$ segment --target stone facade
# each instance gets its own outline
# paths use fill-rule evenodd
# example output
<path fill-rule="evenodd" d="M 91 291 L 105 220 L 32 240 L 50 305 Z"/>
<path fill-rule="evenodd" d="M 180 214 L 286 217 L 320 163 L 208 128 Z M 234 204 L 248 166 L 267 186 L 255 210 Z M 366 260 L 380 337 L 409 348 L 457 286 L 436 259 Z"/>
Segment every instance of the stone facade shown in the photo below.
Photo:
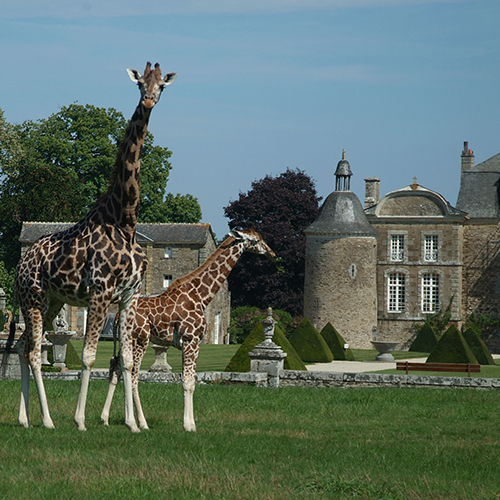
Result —
<path fill-rule="evenodd" d="M 466 214 L 450 206 L 441 195 L 415 184 L 386 195 L 375 205 L 364 210 L 368 220 L 378 233 L 377 278 L 378 330 L 380 338 L 398 341 L 401 347 L 407 347 L 416 333 L 415 324 L 423 322 L 430 315 L 451 304 L 452 320 L 460 327 L 463 320 L 462 302 L 462 283 L 463 225 L 466 219 Z"/>
<path fill-rule="evenodd" d="M 450 306 L 452 321 L 460 328 L 472 313 L 500 315 L 500 153 L 475 166 L 473 153 L 465 142 L 461 157 L 461 183 L 456 208 L 436 192 L 418 185 L 416 180 L 410 185 L 379 198 L 380 180 L 375 177 L 365 178 L 364 222 L 358 211 L 339 210 L 330 197 L 345 201 L 356 197 L 349 189 L 350 167 L 337 165 L 336 190 L 325 201 L 317 220 L 306 230 L 306 272 L 304 294 L 304 315 L 320 328 L 329 320 L 353 347 L 369 347 L 371 323 L 377 324 L 377 340 L 397 340 L 402 348 L 408 347 L 416 334 L 415 324 L 423 322 L 430 315 Z M 365 224 L 375 230 L 371 238 L 359 231 Z M 490 342 L 490 348 L 500 352 L 500 331 L 497 342 Z M 373 318 L 373 303 L 376 317 L 362 325 L 362 318 Z M 375 268 L 375 278 L 370 277 Z M 376 257 L 369 257 L 375 251 Z M 355 273 L 355 279 L 348 279 Z"/>
<path fill-rule="evenodd" d="M 161 294 L 176 278 L 184 276 L 199 267 L 215 250 L 217 246 L 209 224 L 137 224 L 137 240 L 145 252 L 148 258 L 148 267 L 143 279 L 141 296 L 152 296 Z M 227 341 L 227 331 L 230 320 L 230 294 L 226 280 L 204 313 L 207 319 L 207 331 L 202 342 L 223 344 Z M 20 238 L 23 253 L 41 236 L 66 229 L 72 223 L 51 223 L 27 222 L 23 224 Z M 80 308 L 70 307 L 67 317 L 71 329 L 83 334 L 86 321 L 86 311 Z"/>

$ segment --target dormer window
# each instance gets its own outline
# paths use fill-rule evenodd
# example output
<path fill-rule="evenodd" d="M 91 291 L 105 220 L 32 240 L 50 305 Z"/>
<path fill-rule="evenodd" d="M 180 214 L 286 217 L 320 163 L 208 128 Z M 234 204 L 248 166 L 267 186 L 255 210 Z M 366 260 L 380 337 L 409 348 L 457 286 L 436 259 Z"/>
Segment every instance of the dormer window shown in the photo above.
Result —
<path fill-rule="evenodd" d="M 163 280 L 163 288 L 165 289 L 169 287 L 172 283 L 172 275 L 164 275 Z"/>

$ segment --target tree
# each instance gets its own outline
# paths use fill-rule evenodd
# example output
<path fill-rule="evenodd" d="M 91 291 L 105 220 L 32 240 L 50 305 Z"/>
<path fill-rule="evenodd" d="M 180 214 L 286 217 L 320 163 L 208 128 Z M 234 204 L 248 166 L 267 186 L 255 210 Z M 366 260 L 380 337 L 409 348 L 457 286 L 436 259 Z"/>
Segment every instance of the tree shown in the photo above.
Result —
<path fill-rule="evenodd" d="M 0 257 L 9 268 L 14 267 L 19 258 L 20 246 L 17 238 L 23 221 L 76 221 L 82 218 L 99 196 L 107 190 L 116 159 L 117 146 L 125 132 L 127 121 L 121 113 L 111 108 L 106 109 L 88 105 L 71 104 L 48 118 L 37 121 L 28 121 L 16 126 L 6 123 L 1 112 L 0 119 Z M 142 153 L 139 222 L 198 222 L 201 218 L 201 211 L 197 199 L 190 195 L 164 196 L 171 166 L 169 160 L 171 153 L 168 149 L 154 145 L 154 136 L 148 131 Z"/>
<path fill-rule="evenodd" d="M 288 169 L 276 177 L 267 176 L 263 179 L 254 181 L 248 193 L 240 193 L 238 199 L 229 203 L 224 209 L 225 216 L 229 219 L 230 228 L 244 228 L 253 225 L 279 257 L 278 266 L 259 256 L 244 254 L 234 268 L 228 279 L 232 295 L 233 307 L 247 305 L 265 309 L 270 306 L 274 309 L 282 309 L 294 315 L 302 315 L 305 260 L 305 236 L 303 232 L 317 217 L 321 198 L 317 196 L 313 180 L 304 171 Z"/>

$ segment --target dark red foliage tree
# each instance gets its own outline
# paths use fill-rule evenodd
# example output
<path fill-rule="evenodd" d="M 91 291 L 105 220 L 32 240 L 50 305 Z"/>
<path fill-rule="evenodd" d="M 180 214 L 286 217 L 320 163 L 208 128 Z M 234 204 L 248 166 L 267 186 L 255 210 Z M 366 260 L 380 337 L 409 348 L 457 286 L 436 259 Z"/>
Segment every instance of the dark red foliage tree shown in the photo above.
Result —
<path fill-rule="evenodd" d="M 277 265 L 264 257 L 255 255 L 243 254 L 228 278 L 232 297 L 232 307 L 255 306 L 263 309 L 270 307 L 287 311 L 293 315 L 302 315 L 305 259 L 305 237 L 303 232 L 317 217 L 321 198 L 317 196 L 314 182 L 304 171 L 288 169 L 276 177 L 267 176 L 252 183 L 252 188 L 246 193 L 240 193 L 238 199 L 229 203 L 224 209 L 225 216 L 229 219 L 229 228 L 246 228 L 253 225 L 278 257 Z"/>

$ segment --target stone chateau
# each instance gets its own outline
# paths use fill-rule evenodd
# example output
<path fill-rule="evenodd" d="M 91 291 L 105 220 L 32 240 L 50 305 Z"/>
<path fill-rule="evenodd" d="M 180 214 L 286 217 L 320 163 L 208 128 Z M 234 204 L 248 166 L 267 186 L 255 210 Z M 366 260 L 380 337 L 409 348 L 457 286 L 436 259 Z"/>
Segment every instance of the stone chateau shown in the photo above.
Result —
<path fill-rule="evenodd" d="M 138 223 L 136 232 L 138 241 L 148 257 L 149 264 L 142 285 L 141 296 L 152 296 L 161 294 L 176 278 L 184 276 L 198 267 L 214 252 L 217 247 L 215 239 L 209 224 L 200 223 L 196 224 L 144 224 Z M 208 343 L 222 344 L 227 342 L 227 331 L 230 320 L 230 295 L 226 281 L 207 308 L 205 312 L 207 320 L 207 330 L 203 342 Z M 23 253 L 41 236 L 69 228 L 73 223 L 58 223 L 24 222 L 22 228 L 20 238 Z M 86 309 L 67 306 L 66 318 L 70 329 L 83 334 L 86 322 Z"/>
<path fill-rule="evenodd" d="M 452 320 L 460 328 L 470 314 L 500 314 L 500 153 L 475 166 L 473 153 L 465 142 L 461 157 L 461 185 L 456 206 L 452 206 L 443 196 L 414 182 L 410 185 L 380 197 L 380 179 L 366 178 L 364 208 L 350 188 L 351 168 L 344 154 L 336 169 L 336 189 L 326 199 L 315 222 L 305 232 L 307 241 L 304 315 L 320 329 L 328 322 L 332 323 L 352 347 L 371 348 L 370 341 L 375 338 L 400 341 L 400 348 L 408 347 L 416 333 L 414 325 L 423 322 L 427 316 L 451 305 Z"/>

